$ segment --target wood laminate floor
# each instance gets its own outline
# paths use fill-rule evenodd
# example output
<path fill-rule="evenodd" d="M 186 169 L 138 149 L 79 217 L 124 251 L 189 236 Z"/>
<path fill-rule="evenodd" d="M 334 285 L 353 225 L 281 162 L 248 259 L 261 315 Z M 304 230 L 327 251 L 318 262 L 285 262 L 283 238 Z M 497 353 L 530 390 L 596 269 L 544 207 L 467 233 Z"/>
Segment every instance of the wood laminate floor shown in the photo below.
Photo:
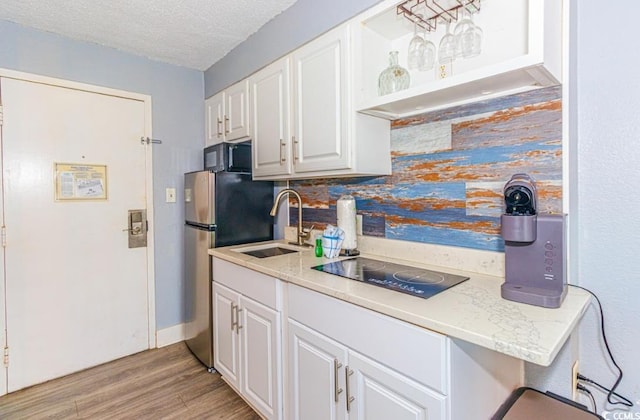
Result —
<path fill-rule="evenodd" d="M 140 353 L 0 397 L 0 419 L 198 419 L 255 420 L 261 419 L 221 378 L 219 374 L 210 374 L 194 357 L 183 343 L 173 345 Z"/>

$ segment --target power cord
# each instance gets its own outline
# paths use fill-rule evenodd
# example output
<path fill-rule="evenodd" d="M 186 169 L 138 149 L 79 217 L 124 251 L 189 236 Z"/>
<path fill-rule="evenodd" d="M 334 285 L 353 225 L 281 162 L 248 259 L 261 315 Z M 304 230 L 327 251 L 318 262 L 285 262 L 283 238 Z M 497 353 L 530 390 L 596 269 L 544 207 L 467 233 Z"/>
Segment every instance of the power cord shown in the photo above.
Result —
<path fill-rule="evenodd" d="M 571 284 L 570 286 L 584 290 L 594 297 L 598 305 L 600 314 L 602 338 L 609 356 L 612 363 L 617 369 L 619 373 L 616 381 L 611 389 L 605 387 L 579 374 L 578 375 L 578 379 L 585 378 L 581 380 L 595 385 L 608 392 L 607 395 L 607 400 L 610 404 L 617 405 L 624 405 L 631 408 L 633 404 L 631 401 L 615 392 L 623 377 L 623 372 L 622 370 L 615 360 L 606 337 L 604 317 L 604 312 L 599 298 L 590 290 L 584 287 Z M 622 401 L 614 401 L 610 398 L 614 395 Z"/>
<path fill-rule="evenodd" d="M 582 392 L 587 394 L 589 397 L 593 405 L 593 412 L 596 413 L 597 413 L 597 408 L 596 404 L 595 399 L 591 391 L 582 385 L 581 384 L 577 384 L 577 389 Z"/>
<path fill-rule="evenodd" d="M 632 402 L 623 396 L 606 387 L 591 379 L 586 377 L 579 373 L 577 375 L 577 379 L 586 383 L 594 385 L 603 390 L 608 392 L 622 401 L 617 403 L 625 405 L 629 407 L 633 406 Z M 577 388 L 579 389 L 583 385 L 578 384 Z"/>

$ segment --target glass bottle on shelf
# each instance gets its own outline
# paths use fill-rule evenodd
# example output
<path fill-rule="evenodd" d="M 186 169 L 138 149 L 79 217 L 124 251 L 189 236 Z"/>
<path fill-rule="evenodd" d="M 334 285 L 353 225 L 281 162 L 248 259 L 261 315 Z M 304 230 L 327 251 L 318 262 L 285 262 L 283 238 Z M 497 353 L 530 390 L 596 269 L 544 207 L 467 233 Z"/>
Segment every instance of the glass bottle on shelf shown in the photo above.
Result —
<path fill-rule="evenodd" d="M 408 71 L 404 68 L 398 65 L 398 51 L 391 51 L 389 54 L 389 66 L 380 74 L 378 82 L 378 90 L 380 96 L 389 94 L 408 88 L 410 83 L 410 76 Z"/>

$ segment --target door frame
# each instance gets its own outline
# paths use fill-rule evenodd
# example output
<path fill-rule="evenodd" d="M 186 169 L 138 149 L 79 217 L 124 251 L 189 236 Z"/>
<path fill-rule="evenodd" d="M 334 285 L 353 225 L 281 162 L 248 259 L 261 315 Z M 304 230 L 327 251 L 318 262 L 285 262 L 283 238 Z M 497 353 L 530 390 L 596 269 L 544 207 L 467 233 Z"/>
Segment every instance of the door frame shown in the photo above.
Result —
<path fill-rule="evenodd" d="M 156 329 L 155 275 L 154 231 L 153 180 L 153 165 L 152 143 L 145 145 L 145 165 L 146 169 L 145 178 L 147 220 L 150 220 L 147 235 L 147 299 L 148 321 L 148 348 L 157 348 Z M 0 77 L 10 79 L 32 82 L 70 89 L 141 101 L 144 105 L 144 136 L 152 139 L 152 111 L 151 96 L 149 95 L 67 80 L 7 69 L 0 67 Z M 3 300 L 0 304 L 0 327 L 6 331 L 5 306 L 6 291 L 4 289 L 5 280 L 3 272 L 0 284 L 0 296 Z"/>

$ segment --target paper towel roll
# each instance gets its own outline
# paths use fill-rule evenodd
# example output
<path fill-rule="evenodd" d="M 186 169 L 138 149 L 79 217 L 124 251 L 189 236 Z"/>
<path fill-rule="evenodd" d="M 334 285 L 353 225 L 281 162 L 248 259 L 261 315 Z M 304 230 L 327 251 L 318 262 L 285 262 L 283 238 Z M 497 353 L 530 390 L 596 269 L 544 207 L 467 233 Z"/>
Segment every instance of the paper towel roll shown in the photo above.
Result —
<path fill-rule="evenodd" d="M 356 203 L 354 198 L 349 195 L 343 195 L 338 199 L 336 207 L 337 207 L 337 225 L 345 232 L 343 244 L 341 248 L 343 249 L 352 250 L 357 248 L 356 223 Z"/>

